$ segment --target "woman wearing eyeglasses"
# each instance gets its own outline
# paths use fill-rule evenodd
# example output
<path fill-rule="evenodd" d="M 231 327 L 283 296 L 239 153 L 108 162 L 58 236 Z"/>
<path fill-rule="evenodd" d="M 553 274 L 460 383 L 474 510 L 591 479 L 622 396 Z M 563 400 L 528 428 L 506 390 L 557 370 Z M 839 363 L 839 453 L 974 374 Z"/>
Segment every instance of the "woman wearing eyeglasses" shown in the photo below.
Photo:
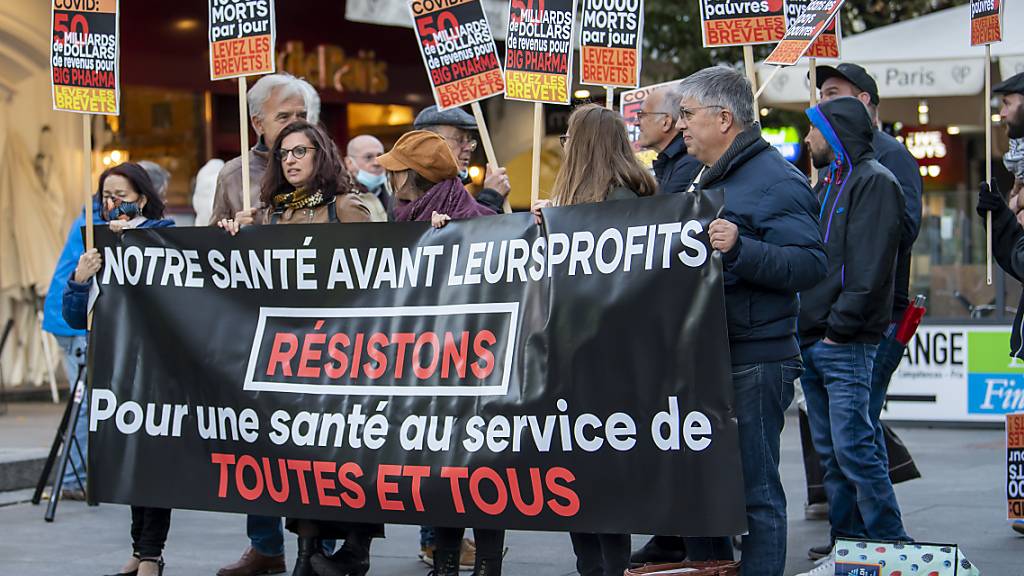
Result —
<path fill-rule="evenodd" d="M 222 219 L 217 225 L 235 235 L 242 226 L 256 223 L 269 224 L 344 223 L 372 221 L 367 207 L 359 197 L 355 183 L 343 165 L 336 145 L 321 128 L 304 121 L 298 121 L 283 129 L 270 153 L 274 160 L 265 173 L 261 187 L 261 201 L 264 207 L 237 212 L 235 219 Z M 383 525 L 289 518 L 286 524 L 287 528 L 298 535 L 298 553 L 292 576 L 364 576 L 369 569 L 371 539 L 384 536 Z M 330 557 L 321 552 L 324 540 L 344 539 L 344 545 Z"/>
<path fill-rule="evenodd" d="M 565 206 L 614 200 L 634 199 L 654 195 L 656 188 L 655 181 L 635 157 L 627 136 L 626 127 L 619 114 L 600 106 L 589 104 L 577 108 L 569 117 L 567 133 L 560 138 L 565 157 L 554 184 L 551 200 L 540 200 L 533 205 L 532 210 L 540 223 L 542 207 Z M 581 576 L 620 576 L 629 567 L 630 549 L 630 534 L 617 534 L 569 533 L 577 560 L 577 570 Z"/>

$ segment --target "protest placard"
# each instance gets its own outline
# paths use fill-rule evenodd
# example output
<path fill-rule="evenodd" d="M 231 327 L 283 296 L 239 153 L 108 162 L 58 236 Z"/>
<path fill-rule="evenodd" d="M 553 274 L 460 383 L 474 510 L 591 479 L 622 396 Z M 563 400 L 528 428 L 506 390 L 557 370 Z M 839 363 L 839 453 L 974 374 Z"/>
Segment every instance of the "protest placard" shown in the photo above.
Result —
<path fill-rule="evenodd" d="M 1008 511 L 1008 520 L 1024 519 L 1024 413 L 1006 414 L 1007 470 L 1006 484 Z"/>
<path fill-rule="evenodd" d="M 118 0 L 85 0 L 73 3 L 62 0 L 53 0 L 51 6 L 51 90 L 53 110 L 92 114 L 119 115 L 119 47 Z"/>
<path fill-rule="evenodd" d="M 496 47 L 486 15 L 479 0 L 454 0 L 444 3 L 424 2 L 420 0 L 412 0 L 408 5 L 412 16 L 420 50 L 438 108 L 444 110 L 478 101 L 504 92 L 504 80 Z"/>
<path fill-rule="evenodd" d="M 211 80 L 216 80 L 272 73 L 276 70 L 274 54 L 276 33 L 274 0 L 209 0 L 209 20 L 210 66 Z"/>
<path fill-rule="evenodd" d="M 506 89 L 505 98 L 510 99 L 546 103 L 569 104 L 571 92 L 571 76 L 573 49 L 573 30 L 576 0 L 511 0 L 509 7 L 509 23 L 506 44 L 505 73 Z"/>
<path fill-rule="evenodd" d="M 780 66 L 788 66 L 796 64 L 814 42 L 837 16 L 842 5 L 842 0 L 812 0 L 801 14 L 792 19 L 784 37 L 772 52 L 765 60 L 765 64 Z"/>
<path fill-rule="evenodd" d="M 971 32 L 971 46 L 985 45 L 1001 41 L 1003 33 L 1003 8 L 1006 0 L 971 0 L 970 4 Z"/>
<path fill-rule="evenodd" d="M 740 456 L 732 391 L 721 259 L 713 256 L 706 230 L 721 208 L 722 191 L 547 209 L 543 229 L 529 213 L 451 222 L 440 236 L 429 223 L 261 226 L 230 239 L 216 228 L 133 230 L 119 237 L 103 228 L 97 232 L 104 263 L 95 313 L 97 330 L 119 337 L 94 339 L 90 395 L 90 486 L 98 501 L 362 522 L 607 533 L 739 534 L 746 528 Z M 673 305 L 680 300 L 702 302 L 697 308 Z"/>
<path fill-rule="evenodd" d="M 610 87 L 623 87 L 634 88 L 639 85 L 644 14 L 644 0 L 583 0 L 581 25 L 580 72 L 580 83 Z"/>
<path fill-rule="evenodd" d="M 786 14 L 783 0 L 701 0 L 700 5 L 701 11 L 703 44 L 704 48 L 772 43 L 780 41 L 786 33 Z"/>
<path fill-rule="evenodd" d="M 840 59 L 841 28 L 840 23 L 840 18 L 836 16 L 827 26 L 807 50 L 804 56 L 810 58 L 821 58 Z M 787 24 L 792 25 L 798 17 L 802 15 L 815 0 L 786 0 Z"/>

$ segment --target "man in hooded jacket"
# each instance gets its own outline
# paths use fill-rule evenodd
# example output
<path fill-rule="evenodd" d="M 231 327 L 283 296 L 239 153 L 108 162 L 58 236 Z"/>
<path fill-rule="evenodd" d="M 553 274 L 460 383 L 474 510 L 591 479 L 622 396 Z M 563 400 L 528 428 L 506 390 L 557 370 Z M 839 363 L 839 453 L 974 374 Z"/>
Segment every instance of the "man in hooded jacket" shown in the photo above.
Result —
<path fill-rule="evenodd" d="M 873 157 L 873 123 L 861 101 L 843 96 L 807 110 L 812 127 L 806 139 L 814 165 L 825 173 L 814 189 L 820 203 L 819 227 L 828 257 L 828 277 L 812 289 L 801 292 L 799 328 L 805 371 L 802 381 L 806 397 L 813 441 L 825 469 L 824 483 L 830 506 L 831 536 L 893 540 L 908 540 L 886 466 L 877 453 L 869 410 L 873 362 L 879 341 L 890 323 L 895 269 L 901 235 L 901 217 L 906 207 L 898 180 Z M 829 561 L 818 567 L 827 572 Z"/>

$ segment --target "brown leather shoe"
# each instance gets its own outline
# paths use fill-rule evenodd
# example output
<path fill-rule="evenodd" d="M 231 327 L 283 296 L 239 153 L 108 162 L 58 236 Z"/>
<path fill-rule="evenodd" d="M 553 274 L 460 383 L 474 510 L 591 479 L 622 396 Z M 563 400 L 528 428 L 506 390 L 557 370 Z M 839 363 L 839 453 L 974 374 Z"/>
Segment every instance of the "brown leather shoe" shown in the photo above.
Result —
<path fill-rule="evenodd" d="M 217 576 L 253 576 L 286 573 L 285 555 L 271 556 L 263 555 L 251 547 L 248 547 L 237 562 L 224 567 L 217 572 Z"/>

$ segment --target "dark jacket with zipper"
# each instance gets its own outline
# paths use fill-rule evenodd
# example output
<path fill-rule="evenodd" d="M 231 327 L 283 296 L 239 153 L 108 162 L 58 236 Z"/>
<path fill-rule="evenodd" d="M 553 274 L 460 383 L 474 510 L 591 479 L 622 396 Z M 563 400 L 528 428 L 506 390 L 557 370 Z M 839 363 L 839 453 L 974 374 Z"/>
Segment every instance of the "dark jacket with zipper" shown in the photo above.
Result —
<path fill-rule="evenodd" d="M 658 185 L 657 194 L 663 194 L 684 192 L 689 189 L 701 168 L 701 163 L 688 153 L 682 134 L 678 134 L 667 147 L 658 154 L 652 165 Z"/>
<path fill-rule="evenodd" d="M 817 227 L 818 206 L 805 176 L 781 156 L 778 151 L 762 138 L 759 127 L 752 127 L 738 135 L 730 147 L 714 165 L 704 171 L 697 186 L 699 190 L 724 189 L 726 201 L 721 215 L 739 228 L 739 238 L 735 246 L 723 255 L 726 305 L 732 362 L 738 364 L 785 360 L 798 355 L 797 322 L 800 304 L 796 293 L 814 286 L 824 278 L 826 271 L 826 258 Z"/>
<path fill-rule="evenodd" d="M 992 212 L 993 257 L 1004 271 L 1019 281 L 1024 283 L 1024 231 L 1007 205 L 1003 204 L 1000 208 Z M 1011 331 L 1010 346 L 1010 356 L 1024 359 L 1024 338 L 1022 338 L 1022 329 L 1024 329 L 1024 294 L 1022 294 Z"/>
<path fill-rule="evenodd" d="M 870 117 L 860 101 L 850 96 L 825 102 L 807 111 L 807 115 L 832 148 L 835 159 L 814 189 L 821 203 L 820 230 L 828 256 L 828 276 L 822 283 L 801 293 L 800 333 L 802 346 L 808 346 L 824 338 L 840 343 L 856 342 L 877 344 L 891 320 L 896 262 L 901 240 L 905 203 L 900 185 L 892 173 L 875 160 L 872 142 L 874 130 Z"/>

